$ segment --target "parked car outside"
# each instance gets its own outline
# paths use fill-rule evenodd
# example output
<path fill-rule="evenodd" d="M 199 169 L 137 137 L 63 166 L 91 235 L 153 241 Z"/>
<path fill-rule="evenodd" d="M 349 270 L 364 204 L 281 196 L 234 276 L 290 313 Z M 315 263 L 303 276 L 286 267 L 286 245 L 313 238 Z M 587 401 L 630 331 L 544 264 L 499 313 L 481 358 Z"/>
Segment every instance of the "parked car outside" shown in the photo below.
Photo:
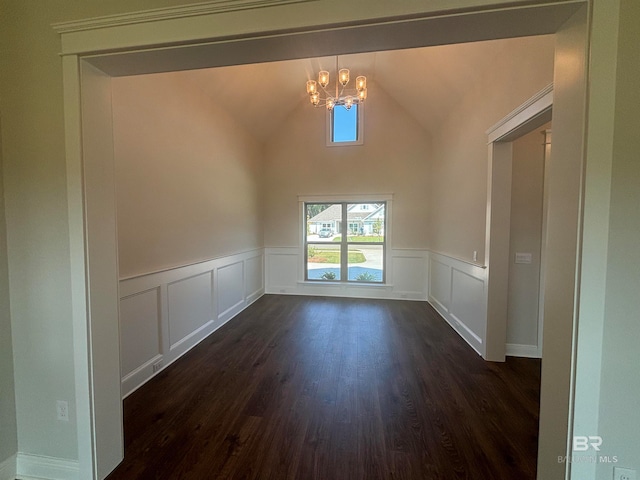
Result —
<path fill-rule="evenodd" d="M 322 238 L 326 238 L 331 237 L 333 233 L 331 229 L 325 228 L 324 228 L 319 231 L 319 237 Z"/>

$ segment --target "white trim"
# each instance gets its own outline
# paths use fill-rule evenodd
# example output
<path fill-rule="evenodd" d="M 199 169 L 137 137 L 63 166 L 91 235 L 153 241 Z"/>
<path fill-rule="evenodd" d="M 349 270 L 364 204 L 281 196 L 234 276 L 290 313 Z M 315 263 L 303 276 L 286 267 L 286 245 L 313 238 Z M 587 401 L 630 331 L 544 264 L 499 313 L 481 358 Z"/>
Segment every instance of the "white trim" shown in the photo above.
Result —
<path fill-rule="evenodd" d="M 510 210 L 511 200 L 512 141 L 542 125 L 550 120 L 553 106 L 553 84 L 549 84 L 486 131 L 488 138 L 488 165 L 485 261 L 488 267 L 487 274 L 487 331 L 485 359 L 496 361 L 504 361 L 506 348 L 507 308 L 509 264 Z M 541 276 L 544 276 L 543 265 L 541 265 Z"/>
<path fill-rule="evenodd" d="M 542 358 L 537 345 L 506 344 L 506 356 L 520 357 L 531 358 Z"/>
<path fill-rule="evenodd" d="M 447 254 L 437 251 L 428 249 L 429 252 L 443 257 L 446 257 L 457 262 L 465 263 L 471 266 L 479 268 L 486 269 L 487 267 L 486 265 L 477 263 L 469 260 Z M 408 250 L 410 249 L 406 249 L 404 250 Z"/>
<path fill-rule="evenodd" d="M 61 34 L 127 25 L 141 24 L 163 20 L 172 20 L 205 15 L 225 13 L 253 9 L 291 4 L 313 2 L 318 0 L 210 0 L 210 1 L 191 5 L 160 8 L 128 13 L 103 16 L 77 21 L 60 22 L 52 25 L 53 29 Z"/>
<path fill-rule="evenodd" d="M 35 455 L 22 453 L 18 453 L 16 460 L 16 477 L 21 480 L 42 479 L 71 480 L 80 480 L 79 467 L 78 461 L 45 456 Z"/>
<path fill-rule="evenodd" d="M 334 117 L 335 108 L 331 110 L 326 110 L 325 117 L 326 118 L 325 125 L 325 146 L 330 147 L 359 146 L 364 145 L 364 109 L 365 111 L 364 103 L 359 103 L 357 106 L 357 137 L 355 141 L 348 141 L 336 142 L 331 140 L 333 129 L 332 120 Z"/>
<path fill-rule="evenodd" d="M 339 203 L 344 202 L 357 203 L 383 201 L 393 201 L 393 193 L 389 193 L 385 194 L 346 194 L 316 195 L 298 195 L 298 202 L 317 203 Z"/>
<path fill-rule="evenodd" d="M 16 477 L 16 459 L 17 455 L 13 455 L 0 463 L 0 480 L 14 480 Z"/>
<path fill-rule="evenodd" d="M 537 350 L 537 358 L 542 358 L 543 344 L 544 322 L 545 286 L 545 277 L 544 273 L 547 267 L 547 245 L 546 241 L 547 235 L 548 200 L 549 194 L 548 190 L 551 152 L 552 133 L 551 129 L 545 129 L 545 141 L 544 145 L 545 149 L 544 157 L 543 186 L 543 207 L 541 237 L 540 267 L 539 290 L 538 315 Z"/>
<path fill-rule="evenodd" d="M 553 104 L 553 82 L 538 92 L 529 99 L 508 114 L 486 131 L 488 138 L 487 145 L 499 141 L 505 141 L 507 136 L 510 135 L 522 125 L 530 122 L 537 117 L 551 109 Z"/>
<path fill-rule="evenodd" d="M 255 248 L 243 250 L 226 255 L 220 255 L 206 259 L 181 265 L 177 265 L 141 273 L 120 277 L 119 281 L 124 281 L 137 278 L 173 271 L 176 269 L 202 265 L 219 260 L 228 258 L 230 256 L 244 255 L 253 252 L 262 253 L 263 247 Z"/>

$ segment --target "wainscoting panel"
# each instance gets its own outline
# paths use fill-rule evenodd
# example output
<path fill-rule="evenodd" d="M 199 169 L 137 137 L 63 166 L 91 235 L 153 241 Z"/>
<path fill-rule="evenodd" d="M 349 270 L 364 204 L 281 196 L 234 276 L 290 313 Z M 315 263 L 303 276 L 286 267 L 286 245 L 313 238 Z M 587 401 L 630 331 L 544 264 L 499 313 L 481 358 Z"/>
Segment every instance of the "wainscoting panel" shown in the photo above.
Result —
<path fill-rule="evenodd" d="M 198 263 L 120 280 L 120 313 L 122 389 L 123 397 L 128 395 L 244 309 L 264 294 L 264 249 L 258 249 Z"/>
<path fill-rule="evenodd" d="M 296 247 L 292 247 L 276 248 L 270 247 L 265 249 L 266 261 L 266 282 L 265 289 L 267 293 L 290 293 L 297 294 L 299 270 L 302 275 L 302 270 L 299 265 L 300 259 L 300 250 Z"/>
<path fill-rule="evenodd" d="M 125 297 L 120 299 L 120 316 L 129 320 L 120 326 L 121 368 L 122 377 L 126 377 L 140 367 L 160 355 L 161 349 L 159 287 Z M 142 338 L 146 341 L 138 342 Z"/>
<path fill-rule="evenodd" d="M 244 262 L 237 262 L 217 269 L 217 279 L 218 319 L 222 321 L 227 317 L 234 315 L 242 309 L 245 297 L 244 270 Z"/>
<path fill-rule="evenodd" d="M 465 341 L 481 355 L 485 354 L 487 319 L 487 281 L 486 268 L 434 252 L 429 252 L 429 301 L 440 314 L 459 334 Z"/>
<path fill-rule="evenodd" d="M 428 287 L 428 252 L 421 250 L 409 250 L 393 249 L 391 252 L 391 258 L 390 275 L 393 285 L 392 298 L 396 298 L 418 300 L 425 300 L 427 297 Z"/>
<path fill-rule="evenodd" d="M 486 325 L 486 315 L 477 314 L 484 309 L 486 310 L 484 296 L 485 295 L 483 279 L 474 276 L 466 272 L 458 270 L 454 267 L 452 270 L 452 295 L 450 312 L 453 318 L 460 323 L 477 342 L 482 343 L 482 339 Z"/>
<path fill-rule="evenodd" d="M 439 307 L 439 311 L 444 312 L 448 312 L 451 301 L 451 265 L 447 264 L 432 255 L 431 254 L 429 262 L 429 270 L 430 274 L 429 283 L 429 301 Z"/>
<path fill-rule="evenodd" d="M 170 349 L 174 349 L 182 342 L 212 320 L 212 272 L 207 272 L 196 276 L 180 280 L 167 285 L 169 336 Z"/>
<path fill-rule="evenodd" d="M 245 285 L 246 288 L 245 293 L 245 297 L 251 301 L 262 294 L 261 293 L 264 289 L 264 255 L 259 255 L 245 261 L 245 276 L 246 280 Z"/>

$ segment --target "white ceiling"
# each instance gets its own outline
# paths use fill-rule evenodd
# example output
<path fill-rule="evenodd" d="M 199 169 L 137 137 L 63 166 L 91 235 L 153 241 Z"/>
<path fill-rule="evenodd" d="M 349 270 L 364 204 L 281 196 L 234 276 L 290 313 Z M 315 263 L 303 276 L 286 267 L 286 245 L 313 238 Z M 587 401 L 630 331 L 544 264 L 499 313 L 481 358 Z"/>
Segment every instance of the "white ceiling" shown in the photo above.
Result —
<path fill-rule="evenodd" d="M 340 67 L 349 67 L 353 76 L 364 73 L 370 83 L 384 90 L 428 131 L 432 132 L 455 104 L 476 88 L 482 78 L 484 82 L 496 72 L 508 72 L 524 68 L 533 52 L 553 58 L 554 35 L 540 36 L 370 53 L 339 56 Z M 214 68 L 159 74 L 157 75 L 179 75 L 186 83 L 201 89 L 255 135 L 259 140 L 264 141 L 278 128 L 292 111 L 302 103 L 309 103 L 304 84 L 308 78 L 315 78 L 319 69 L 326 69 L 334 75 L 336 57 L 316 58 Z M 370 94 L 367 102 L 375 102 L 375 95 Z"/>

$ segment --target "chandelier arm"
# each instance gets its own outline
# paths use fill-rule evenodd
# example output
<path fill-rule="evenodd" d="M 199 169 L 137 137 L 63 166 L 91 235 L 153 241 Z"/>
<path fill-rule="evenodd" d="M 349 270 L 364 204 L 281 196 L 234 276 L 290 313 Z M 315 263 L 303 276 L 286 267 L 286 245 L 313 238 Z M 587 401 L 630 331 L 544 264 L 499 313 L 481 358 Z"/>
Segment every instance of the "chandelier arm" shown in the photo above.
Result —
<path fill-rule="evenodd" d="M 331 96 L 331 95 L 327 90 L 324 86 L 323 88 L 320 84 L 320 86 L 327 97 Z"/>

